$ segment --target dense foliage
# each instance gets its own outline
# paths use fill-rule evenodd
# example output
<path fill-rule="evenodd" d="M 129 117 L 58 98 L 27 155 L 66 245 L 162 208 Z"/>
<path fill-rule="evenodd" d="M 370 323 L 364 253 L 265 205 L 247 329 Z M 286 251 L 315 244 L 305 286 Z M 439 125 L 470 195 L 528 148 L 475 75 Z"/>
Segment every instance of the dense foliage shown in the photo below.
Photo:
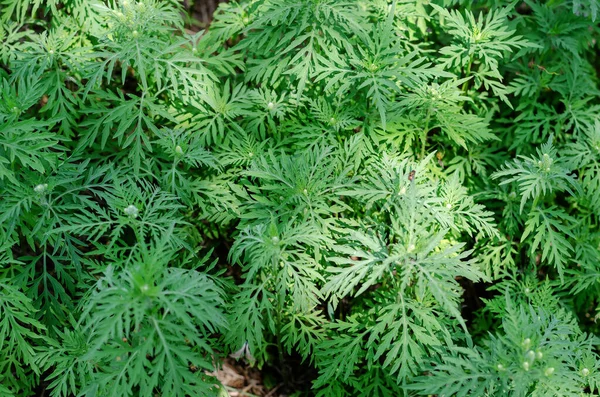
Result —
<path fill-rule="evenodd" d="M 211 373 L 228 354 L 259 368 L 268 365 L 283 368 L 284 379 L 291 377 L 286 362 L 295 355 L 316 371 L 311 391 L 318 396 L 598 396 L 600 373 L 596 319 L 600 288 L 600 117 L 598 0 L 507 1 L 497 0 L 251 0 L 222 4 L 207 32 L 187 30 L 183 6 L 174 1 L 0 0 L 0 396 L 107 396 L 210 396 L 225 392 Z"/>

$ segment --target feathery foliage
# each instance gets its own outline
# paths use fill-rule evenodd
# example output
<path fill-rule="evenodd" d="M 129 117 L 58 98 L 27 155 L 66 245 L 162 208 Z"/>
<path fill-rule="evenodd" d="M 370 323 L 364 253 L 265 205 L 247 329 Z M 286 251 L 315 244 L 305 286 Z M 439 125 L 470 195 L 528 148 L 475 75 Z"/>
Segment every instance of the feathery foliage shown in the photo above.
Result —
<path fill-rule="evenodd" d="M 600 91 L 598 87 L 598 0 L 570 0 L 509 2 L 497 0 L 239 0 L 221 4 L 206 31 L 185 24 L 188 2 L 149 0 L 40 1 L 0 0 L 0 392 L 2 396 L 223 396 L 228 392 L 215 374 L 226 359 L 265 369 L 279 368 L 283 392 L 324 396 L 590 396 L 599 394 L 598 299 L 600 292 Z M 289 365 L 301 359 L 303 372 L 314 374 L 306 390 L 288 390 L 298 369 Z"/>

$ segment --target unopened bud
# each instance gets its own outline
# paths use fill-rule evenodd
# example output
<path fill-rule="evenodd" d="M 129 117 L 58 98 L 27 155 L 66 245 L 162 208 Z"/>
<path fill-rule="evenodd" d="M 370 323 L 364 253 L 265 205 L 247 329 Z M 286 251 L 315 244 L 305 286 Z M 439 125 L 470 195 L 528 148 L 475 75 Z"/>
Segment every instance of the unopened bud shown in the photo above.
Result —
<path fill-rule="evenodd" d="M 581 372 L 583 373 L 581 374 L 585 377 L 588 376 L 590 372 L 588 368 L 583 368 Z"/>
<path fill-rule="evenodd" d="M 132 218 L 134 218 L 138 216 L 139 212 L 138 208 L 134 205 L 130 205 L 125 208 L 124 209 L 125 214 Z"/>
<path fill-rule="evenodd" d="M 43 194 L 47 190 L 48 184 L 39 184 L 34 187 L 34 192 L 38 193 L 39 194 Z"/>
<path fill-rule="evenodd" d="M 526 357 L 529 361 L 533 361 L 535 358 L 535 353 L 531 350 L 530 350 L 526 353 Z"/>

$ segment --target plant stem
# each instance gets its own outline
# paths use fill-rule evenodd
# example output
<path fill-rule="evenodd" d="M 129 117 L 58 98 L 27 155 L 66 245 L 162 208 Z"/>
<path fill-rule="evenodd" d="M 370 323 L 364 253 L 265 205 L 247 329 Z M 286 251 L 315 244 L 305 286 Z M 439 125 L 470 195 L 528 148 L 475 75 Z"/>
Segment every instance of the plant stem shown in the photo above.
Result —
<path fill-rule="evenodd" d="M 473 62 L 473 56 L 471 56 L 468 63 L 467 68 L 465 75 L 465 77 L 469 77 L 471 73 L 471 70 Z M 468 89 L 468 84 L 470 80 L 468 80 L 464 82 L 462 87 L 462 91 L 466 93 Z"/>
<path fill-rule="evenodd" d="M 429 131 L 429 124 L 431 116 L 431 107 L 429 107 L 427 111 L 425 122 L 425 125 L 421 133 L 421 152 L 420 157 L 422 160 L 425 156 L 425 150 L 426 146 L 427 134 Z"/>

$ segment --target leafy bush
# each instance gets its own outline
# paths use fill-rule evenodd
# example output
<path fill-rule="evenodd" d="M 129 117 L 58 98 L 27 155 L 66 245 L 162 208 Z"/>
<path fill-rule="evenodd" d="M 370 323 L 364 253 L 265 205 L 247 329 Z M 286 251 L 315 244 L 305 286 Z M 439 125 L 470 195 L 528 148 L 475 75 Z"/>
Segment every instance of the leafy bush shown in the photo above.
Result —
<path fill-rule="evenodd" d="M 0 394 L 68 396 L 210 396 L 224 392 L 213 372 L 229 354 L 254 366 L 280 366 L 288 381 L 287 360 L 297 355 L 316 372 L 311 391 L 318 396 L 570 396 L 599 395 L 600 375 L 596 319 L 600 284 L 600 92 L 598 88 L 598 0 L 509 1 L 493 0 L 251 0 L 221 4 L 207 32 L 187 30 L 182 6 L 173 0 L 48 1 L 2 0 L 0 52 Z"/>

